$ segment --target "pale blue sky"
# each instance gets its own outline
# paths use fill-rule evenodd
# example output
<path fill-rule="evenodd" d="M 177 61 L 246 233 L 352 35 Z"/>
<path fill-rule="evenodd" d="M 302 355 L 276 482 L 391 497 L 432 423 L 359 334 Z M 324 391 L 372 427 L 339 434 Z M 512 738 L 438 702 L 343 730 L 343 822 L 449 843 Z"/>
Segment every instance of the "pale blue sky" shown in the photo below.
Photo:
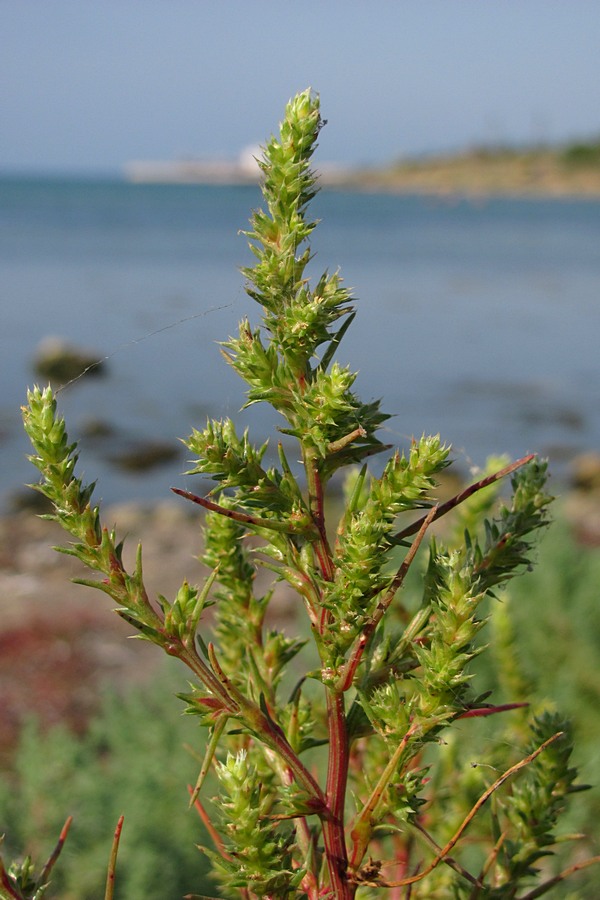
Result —
<path fill-rule="evenodd" d="M 408 154 L 463 147 L 472 143 L 550 141 L 600 134 L 600 0 L 295 0 L 0 0 L 0 170 L 71 171 L 114 171 L 129 159 L 169 159 L 184 155 L 234 157 L 245 146 L 261 141 L 276 127 L 288 96 L 309 85 L 318 90 L 329 126 L 321 135 L 321 160 L 376 163 Z"/>

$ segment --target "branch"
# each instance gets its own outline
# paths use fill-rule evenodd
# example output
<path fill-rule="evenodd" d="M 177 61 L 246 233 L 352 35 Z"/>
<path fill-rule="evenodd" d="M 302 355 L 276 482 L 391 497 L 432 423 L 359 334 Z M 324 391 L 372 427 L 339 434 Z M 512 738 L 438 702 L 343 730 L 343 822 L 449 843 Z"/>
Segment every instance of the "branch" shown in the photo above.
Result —
<path fill-rule="evenodd" d="M 357 870 L 363 858 L 369 843 L 376 819 L 376 812 L 386 787 L 398 766 L 401 758 L 416 730 L 416 726 L 412 725 L 399 743 L 380 776 L 376 785 L 373 789 L 369 798 L 355 819 L 350 834 L 353 844 L 350 865 L 353 870 Z M 383 886 L 395 886 L 394 882 Z M 379 885 L 378 881 L 373 885 Z M 398 882 L 399 885 L 406 882 Z"/>
<path fill-rule="evenodd" d="M 188 791 L 191 797 L 190 804 L 194 806 L 213 842 L 218 853 L 227 861 L 232 861 L 232 857 L 227 852 L 223 841 L 220 835 L 213 825 L 211 820 L 199 799 L 195 790 L 191 785 L 188 785 Z"/>
<path fill-rule="evenodd" d="M 497 713 L 514 710 L 514 709 L 525 708 L 529 706 L 529 702 L 515 702 L 511 703 L 494 706 L 490 705 L 481 707 L 474 707 L 466 709 L 463 713 L 459 714 L 456 718 L 459 719 L 490 716 Z"/>
<path fill-rule="evenodd" d="M 530 454 L 512 463 L 495 473 L 482 479 L 466 488 L 445 503 L 439 505 L 433 518 L 435 520 L 442 517 L 477 492 L 501 479 L 515 471 L 535 458 L 535 454 Z M 419 531 L 428 516 L 425 516 L 394 535 L 392 539 L 395 543 L 399 543 L 407 537 L 411 536 Z"/>
<path fill-rule="evenodd" d="M 124 820 L 124 816 L 120 815 L 114 834 L 113 842 L 109 859 L 105 895 L 105 900 L 113 900 L 115 884 L 116 864 L 120 838 Z"/>
<path fill-rule="evenodd" d="M 178 488 L 172 487 L 171 491 L 178 495 L 199 505 L 209 511 L 215 512 L 242 524 L 246 524 L 279 532 L 290 533 L 304 533 L 308 530 L 305 525 L 295 526 L 291 521 L 283 522 L 272 519 L 266 519 L 236 510 L 224 507 L 206 498 Z"/>
<path fill-rule="evenodd" d="M 474 876 L 457 861 L 451 857 L 447 857 L 442 861 L 459 874 L 469 882 L 474 885 L 474 888 L 480 888 L 482 885 L 482 881 Z M 441 853 L 441 848 L 428 833 L 423 826 L 417 822 L 413 822 L 412 826 L 417 834 L 437 853 Z"/>
<path fill-rule="evenodd" d="M 466 829 L 479 811 L 496 790 L 500 788 L 505 781 L 535 760 L 549 746 L 562 736 L 565 732 L 557 732 L 534 751 L 504 772 L 481 796 L 471 809 L 453 836 L 428 866 L 417 875 L 397 881 L 387 882 L 378 881 L 370 883 L 370 886 L 387 888 L 410 885 L 420 881 L 434 870 L 440 862 L 444 860 L 458 842 Z M 532 894 L 523 900 L 534 900 L 535 896 L 541 895 Z"/>
<path fill-rule="evenodd" d="M 217 679 L 239 708 L 238 716 L 244 725 L 262 741 L 273 750 L 287 763 L 297 782 L 306 790 L 311 811 L 324 819 L 330 815 L 326 796 L 316 781 L 295 752 L 278 723 L 269 715 L 267 710 L 244 696 L 235 686 L 225 673 L 218 662 L 213 644 L 209 643 L 207 649 L 210 662 Z"/>
<path fill-rule="evenodd" d="M 9 876 L 5 868 L 1 859 L 0 860 L 0 897 L 3 900 L 22 900 L 22 895 L 14 890 L 14 884 L 12 880 Z"/>
<path fill-rule="evenodd" d="M 506 832 L 502 832 L 499 837 L 484 863 L 480 874 L 476 881 L 476 884 L 468 900 L 477 900 L 484 885 L 485 879 L 497 860 L 507 836 Z"/>
<path fill-rule="evenodd" d="M 198 797 L 215 755 L 217 747 L 229 718 L 227 715 L 221 715 L 217 720 L 214 726 L 213 733 L 208 743 L 200 771 L 194 787 L 190 792 L 190 806 L 194 805 Z"/>
<path fill-rule="evenodd" d="M 534 900 L 541 896 L 557 884 L 568 878 L 573 874 L 592 865 L 600 863 L 600 854 L 582 862 L 576 863 L 562 871 L 557 875 L 529 893 L 523 896 L 522 900 Z"/>
<path fill-rule="evenodd" d="M 363 427 L 359 426 L 344 437 L 334 442 L 330 443 L 327 447 L 328 453 L 333 454 L 339 452 L 344 449 L 359 437 L 366 437 L 367 433 Z"/>
<path fill-rule="evenodd" d="M 70 815 L 65 822 L 62 829 L 57 843 L 53 851 L 43 869 L 40 878 L 40 884 L 45 885 L 49 880 L 51 872 L 61 852 L 67 837 L 73 819 Z"/>

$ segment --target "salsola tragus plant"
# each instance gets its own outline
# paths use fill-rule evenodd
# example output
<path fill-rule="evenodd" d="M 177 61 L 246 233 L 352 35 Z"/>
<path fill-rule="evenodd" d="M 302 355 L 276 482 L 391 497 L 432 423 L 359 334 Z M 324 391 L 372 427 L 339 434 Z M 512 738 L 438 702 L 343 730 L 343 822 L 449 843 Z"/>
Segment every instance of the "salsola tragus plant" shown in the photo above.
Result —
<path fill-rule="evenodd" d="M 265 462 L 266 445 L 257 447 L 228 420 L 210 421 L 186 442 L 195 459 L 191 471 L 215 482 L 207 497 L 175 490 L 206 510 L 203 560 L 211 571 L 201 587 L 184 581 L 175 599 L 151 600 L 144 584 L 141 547 L 133 571 L 126 571 L 117 534 L 103 527 L 91 491 L 75 474 L 76 445 L 70 442 L 50 388 L 30 392 L 24 418 L 42 480 L 36 487 L 54 504 L 54 517 L 74 538 L 65 549 L 102 577 L 81 582 L 106 592 L 141 637 L 157 644 L 188 667 L 193 686 L 183 700 L 208 732 L 207 752 L 191 797 L 215 843 L 207 850 L 224 897 L 261 898 L 447 897 L 468 898 L 532 898 L 542 896 L 581 864 L 555 873 L 539 861 L 552 852 L 558 815 L 576 787 L 567 726 L 554 714 L 540 714 L 524 738 L 522 697 L 500 706 L 477 694 L 469 671 L 495 590 L 529 565 L 532 540 L 547 520 L 546 465 L 532 456 L 489 470 L 480 480 L 443 504 L 437 500 L 440 475 L 449 464 L 449 450 L 436 435 L 415 439 L 405 453 L 391 450 L 378 436 L 385 419 L 378 402 L 363 403 L 352 390 L 356 375 L 334 359 L 354 313 L 351 296 L 336 272 L 309 281 L 310 238 L 316 223 L 307 216 L 317 183 L 309 164 L 322 126 L 318 99 L 307 90 L 289 102 L 279 136 L 269 139 L 261 163 L 265 208 L 254 212 L 248 237 L 257 265 L 244 270 L 248 294 L 262 309 L 262 326 L 242 321 L 237 335 L 222 345 L 226 360 L 248 384 L 248 405 L 266 401 L 283 417 L 281 430 L 303 464 L 297 471 L 279 442 L 276 465 Z M 267 567 L 293 590 L 306 625 L 296 637 L 267 623 L 272 590 L 262 594 L 254 577 L 258 566 Z M 502 713 L 512 739 L 496 742 L 474 771 L 464 748 L 465 735 L 486 717 Z M 345 503 L 332 528 L 331 479 L 345 470 Z M 216 775 L 219 794 L 207 802 L 201 792 L 209 771 Z M 423 568 L 419 595 L 405 584 L 410 567 Z M 512 477 L 511 499 L 496 504 L 500 479 Z M 432 524 L 450 513 L 451 526 L 430 538 Z M 384 452 L 388 461 L 370 473 L 366 460 Z"/>

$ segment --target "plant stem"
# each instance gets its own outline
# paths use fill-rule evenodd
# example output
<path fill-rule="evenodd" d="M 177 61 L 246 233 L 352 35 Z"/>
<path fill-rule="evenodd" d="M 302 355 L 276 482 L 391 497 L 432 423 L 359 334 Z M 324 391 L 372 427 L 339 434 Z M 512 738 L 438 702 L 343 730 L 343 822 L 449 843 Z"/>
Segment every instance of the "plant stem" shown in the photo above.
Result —
<path fill-rule="evenodd" d="M 343 693 L 327 689 L 327 702 L 329 729 L 329 753 L 326 792 L 330 816 L 323 820 L 323 837 L 333 896 L 342 900 L 350 900 L 354 895 L 354 888 L 347 881 L 348 858 L 344 832 L 344 817 L 349 757 L 349 745 L 347 732 Z"/>
<path fill-rule="evenodd" d="M 393 774 L 397 769 L 401 758 L 414 731 L 411 727 L 407 732 L 389 760 L 367 802 L 356 819 L 352 829 L 353 848 L 350 863 L 352 870 L 355 871 L 359 868 L 371 838 L 372 830 L 371 822 L 374 820 L 376 812 L 389 781 Z"/>
<path fill-rule="evenodd" d="M 331 688 L 326 688 L 328 717 L 329 749 L 327 779 L 325 792 L 328 805 L 328 814 L 322 818 L 323 839 L 332 895 L 340 900 L 351 900 L 355 892 L 347 879 L 348 858 L 344 832 L 344 822 L 345 802 L 348 776 L 349 748 L 343 693 Z M 326 533 L 322 482 L 317 461 L 312 453 L 303 446 L 303 455 L 308 486 L 309 506 L 320 536 L 316 545 L 316 553 L 323 577 L 328 581 L 333 580 L 334 574 L 333 560 Z M 326 629 L 330 618 L 323 608 L 320 623 L 322 635 Z"/>
<path fill-rule="evenodd" d="M 40 878 L 40 883 L 45 884 L 49 881 L 52 870 L 64 846 L 70 828 L 73 820 L 70 815 L 65 822 L 61 831 L 57 844 L 45 865 Z"/>
<path fill-rule="evenodd" d="M 121 815 L 116 825 L 109 861 L 107 876 L 105 895 L 105 900 L 113 900 L 115 885 L 116 869 L 117 857 L 122 828 L 123 826 L 124 816 Z"/>
<path fill-rule="evenodd" d="M 206 498 L 185 490 L 173 487 L 171 491 L 176 494 L 201 506 L 205 509 L 212 512 L 216 512 L 239 523 L 252 525 L 258 527 L 264 528 L 278 532 L 291 533 L 304 530 L 304 528 L 295 529 L 293 524 L 289 522 L 282 522 L 272 519 L 262 518 L 255 516 L 222 506 Z"/>
<path fill-rule="evenodd" d="M 600 855 L 597 855 L 581 862 L 576 863 L 570 866 L 561 872 L 556 876 L 524 896 L 521 900 L 534 900 L 546 893 L 553 887 L 568 878 L 573 874 L 590 866 L 600 863 Z"/>
<path fill-rule="evenodd" d="M 10 879 L 0 859 L 0 900 L 22 900 L 21 895 L 16 893 Z"/>
<path fill-rule="evenodd" d="M 319 536 L 315 544 L 315 550 L 323 578 L 328 581 L 332 581 L 334 576 L 334 570 L 331 551 L 326 532 L 324 507 L 323 486 L 318 463 L 311 451 L 303 445 L 302 452 L 307 481 L 309 508 L 317 531 Z M 325 627 L 325 617 L 321 626 Z"/>

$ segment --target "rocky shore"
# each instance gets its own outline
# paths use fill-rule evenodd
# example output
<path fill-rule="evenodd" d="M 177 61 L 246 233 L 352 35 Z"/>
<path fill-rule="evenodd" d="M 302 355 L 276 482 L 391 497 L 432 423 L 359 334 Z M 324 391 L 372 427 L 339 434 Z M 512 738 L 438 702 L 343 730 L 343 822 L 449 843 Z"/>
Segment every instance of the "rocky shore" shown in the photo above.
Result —
<path fill-rule="evenodd" d="M 71 580 L 94 577 L 75 557 L 54 551 L 53 546 L 68 544 L 68 536 L 54 523 L 41 519 L 29 509 L 0 517 L 0 762 L 9 759 L 21 726 L 34 713 L 48 726 L 64 721 L 77 731 L 82 730 L 98 705 L 104 685 L 109 684 L 121 690 L 146 681 L 163 661 L 161 650 L 144 640 L 129 640 L 134 630 L 113 612 L 114 605 L 108 596 Z M 201 548 L 200 520 L 196 511 L 182 503 L 172 502 L 150 506 L 132 503 L 105 508 L 102 521 L 109 527 L 116 524 L 119 537 L 125 537 L 124 562 L 132 570 L 138 542 L 142 541 L 145 583 L 152 599 L 161 594 L 172 600 L 185 577 L 191 582 L 200 582 L 206 573 L 198 559 Z M 276 599 L 278 616 L 292 615 L 290 594 L 283 587 Z"/>
<path fill-rule="evenodd" d="M 133 630 L 113 612 L 110 598 L 100 592 L 74 583 L 71 579 L 91 577 L 89 572 L 75 558 L 55 551 L 52 545 L 64 545 L 67 537 L 55 523 L 42 520 L 30 511 L 22 511 L 0 519 L 0 761 L 9 759 L 22 725 L 33 712 L 46 726 L 64 722 L 80 732 L 98 707 L 103 684 L 124 688 L 144 681 L 161 662 L 161 651 L 143 640 L 127 640 Z M 106 510 L 104 521 L 110 525 L 117 522 L 119 535 L 127 536 L 124 555 L 130 565 L 139 539 L 144 543 L 145 573 L 149 590 L 172 598 L 186 574 L 190 580 L 200 576 L 200 564 L 194 558 L 199 548 L 198 522 L 174 504 L 149 508 L 133 504 Z"/>

